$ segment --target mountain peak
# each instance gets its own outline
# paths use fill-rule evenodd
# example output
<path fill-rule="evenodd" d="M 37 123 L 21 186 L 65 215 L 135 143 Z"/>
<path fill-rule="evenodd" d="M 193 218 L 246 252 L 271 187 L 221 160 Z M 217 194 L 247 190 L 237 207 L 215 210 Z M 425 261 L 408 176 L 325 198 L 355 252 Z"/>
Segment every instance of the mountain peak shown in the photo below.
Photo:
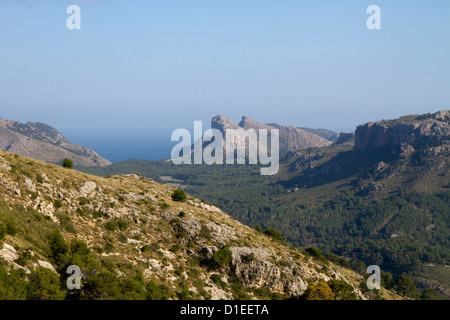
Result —
<path fill-rule="evenodd" d="M 257 121 L 245 116 L 243 116 L 239 124 L 239 127 L 241 127 L 245 129 L 245 130 L 252 129 L 258 130 L 259 129 L 273 129 L 273 127 L 267 125 Z"/>
<path fill-rule="evenodd" d="M 225 136 L 226 129 L 239 129 L 239 126 L 234 122 L 228 118 L 222 115 L 217 115 L 211 119 L 211 128 L 213 129 L 217 129 L 222 132 Z"/>

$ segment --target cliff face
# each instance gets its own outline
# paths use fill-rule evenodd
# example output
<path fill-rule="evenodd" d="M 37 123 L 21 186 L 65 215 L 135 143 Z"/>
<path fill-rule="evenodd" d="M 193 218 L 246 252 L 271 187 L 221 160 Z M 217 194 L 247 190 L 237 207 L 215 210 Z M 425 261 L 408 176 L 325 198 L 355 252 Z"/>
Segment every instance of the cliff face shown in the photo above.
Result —
<path fill-rule="evenodd" d="M 381 149 L 389 149 L 395 152 L 401 152 L 419 146 L 431 146 L 449 143 L 450 129 L 450 110 L 445 111 L 440 111 L 432 115 L 414 116 L 403 117 L 395 120 L 387 120 L 375 122 L 371 122 L 357 127 L 355 134 L 355 149 L 362 151 L 373 151 Z"/>
<path fill-rule="evenodd" d="M 75 165 L 90 166 L 106 166 L 111 164 L 111 162 L 103 158 L 93 151 L 84 147 L 74 144 L 69 141 L 59 132 L 53 128 L 43 123 L 28 122 L 24 124 L 17 121 L 7 120 L 0 118 L 0 150 L 11 152 L 47 162 L 57 163 L 66 158 L 71 158 Z"/>

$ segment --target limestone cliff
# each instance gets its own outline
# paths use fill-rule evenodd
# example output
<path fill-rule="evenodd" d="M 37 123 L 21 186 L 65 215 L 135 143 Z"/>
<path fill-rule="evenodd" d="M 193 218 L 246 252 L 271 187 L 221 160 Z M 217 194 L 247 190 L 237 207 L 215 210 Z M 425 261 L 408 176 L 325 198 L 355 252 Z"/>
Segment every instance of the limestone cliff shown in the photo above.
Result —
<path fill-rule="evenodd" d="M 362 151 L 373 151 L 383 149 L 387 149 L 397 153 L 414 150 L 414 148 L 427 146 L 429 147 L 444 144 L 448 144 L 450 140 L 450 110 L 436 112 L 438 113 L 417 116 L 408 116 L 393 120 L 386 120 L 368 123 L 358 126 L 355 135 L 355 149 Z"/>

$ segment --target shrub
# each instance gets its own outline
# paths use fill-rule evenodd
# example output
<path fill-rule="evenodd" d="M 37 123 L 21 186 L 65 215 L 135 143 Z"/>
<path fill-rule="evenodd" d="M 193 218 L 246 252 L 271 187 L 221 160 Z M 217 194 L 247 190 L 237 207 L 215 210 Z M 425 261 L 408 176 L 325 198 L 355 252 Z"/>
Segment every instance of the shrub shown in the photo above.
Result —
<path fill-rule="evenodd" d="M 204 225 L 203 224 L 199 233 L 199 236 L 207 240 L 211 240 L 212 239 L 212 235 L 210 229 Z"/>
<path fill-rule="evenodd" d="M 6 224 L 6 234 L 13 236 L 15 236 L 17 234 L 18 230 L 17 226 L 15 224 L 12 220 L 8 220 Z"/>
<path fill-rule="evenodd" d="M 44 178 L 39 174 L 37 174 L 36 177 L 36 181 L 41 184 L 44 183 Z"/>
<path fill-rule="evenodd" d="M 76 239 L 73 239 L 70 244 L 70 251 L 72 255 L 87 256 L 90 254 L 90 250 L 86 243 L 84 241 Z"/>
<path fill-rule="evenodd" d="M 107 221 L 104 225 L 105 229 L 109 231 L 113 232 L 117 230 L 118 230 L 118 226 L 116 222 L 111 220 L 112 221 Z"/>
<path fill-rule="evenodd" d="M 319 249 L 315 247 L 309 247 L 305 249 L 305 252 L 311 256 L 318 259 L 319 260 L 323 262 L 327 262 L 328 261 Z"/>
<path fill-rule="evenodd" d="M 119 219 L 116 219 L 108 221 L 104 224 L 105 229 L 113 232 L 118 230 L 123 231 L 124 231 L 128 228 L 128 224 L 126 221 Z"/>
<path fill-rule="evenodd" d="M 169 209 L 170 207 L 167 203 L 163 202 L 160 206 L 161 209 L 166 210 L 164 209 Z"/>
<path fill-rule="evenodd" d="M 122 231 L 126 231 L 126 230 L 128 227 L 128 223 L 126 221 L 122 220 L 119 220 L 117 221 L 118 229 Z"/>
<path fill-rule="evenodd" d="M 47 268 L 39 267 L 35 271 L 31 273 L 29 277 L 28 290 L 27 298 L 30 300 L 62 300 L 65 296 L 64 292 L 60 290 L 60 280 L 58 276 L 53 272 Z"/>
<path fill-rule="evenodd" d="M 421 300 L 444 300 L 439 294 L 437 291 L 430 288 L 425 288 L 422 293 L 420 297 Z"/>
<path fill-rule="evenodd" d="M 22 252 L 16 260 L 15 262 L 20 265 L 23 266 L 25 266 L 28 260 L 30 260 L 32 257 L 30 250 L 24 250 L 26 251 Z"/>
<path fill-rule="evenodd" d="M 392 289 L 394 287 L 395 283 L 394 283 L 392 274 L 388 272 L 383 272 L 385 271 L 381 270 L 381 284 L 384 288 L 388 289 Z"/>
<path fill-rule="evenodd" d="M 188 241 L 187 247 L 190 248 L 195 248 L 196 246 L 196 244 L 194 242 L 190 241 L 189 243 Z"/>
<path fill-rule="evenodd" d="M 67 254 L 69 250 L 69 247 L 58 229 L 57 229 L 49 235 L 48 240 L 49 238 L 50 254 L 52 260 L 58 267 L 62 267 L 64 264 L 67 258 Z"/>
<path fill-rule="evenodd" d="M 0 264 L 0 300 L 22 300 L 26 299 L 26 295 L 27 293 L 26 289 L 27 283 L 23 276 L 22 271 L 12 269 L 8 273 Z"/>
<path fill-rule="evenodd" d="M 210 277 L 210 278 L 214 284 L 215 284 L 219 286 L 223 289 L 225 289 L 225 288 L 227 284 L 221 279 L 220 275 L 216 274 L 212 274 Z"/>
<path fill-rule="evenodd" d="M 231 289 L 233 294 L 233 298 L 236 300 L 250 300 L 250 297 L 246 292 L 245 288 L 237 279 L 231 283 Z"/>
<path fill-rule="evenodd" d="M 286 238 L 281 236 L 281 233 L 277 230 L 273 228 L 270 228 L 266 230 L 265 229 L 264 234 L 265 234 L 273 238 L 273 239 L 278 241 L 285 242 Z"/>
<path fill-rule="evenodd" d="M 254 253 L 250 253 L 250 254 L 242 256 L 241 258 L 242 262 L 247 263 L 249 263 L 256 260 L 256 255 L 255 257 Z"/>
<path fill-rule="evenodd" d="M 155 252 L 161 249 L 160 245 L 158 243 L 154 242 L 155 243 L 152 243 L 149 247 L 151 250 Z"/>
<path fill-rule="evenodd" d="M 109 253 L 113 251 L 114 249 L 114 244 L 111 242 L 109 241 L 105 243 L 104 248 L 105 253 Z"/>
<path fill-rule="evenodd" d="M 351 269 L 351 265 L 350 264 L 345 258 L 337 256 L 337 255 L 332 253 L 328 253 L 323 256 L 327 259 L 327 260 L 332 262 L 343 267 L 348 268 L 346 269 Z"/>
<path fill-rule="evenodd" d="M 254 294 L 258 297 L 262 298 L 262 299 L 281 300 L 285 299 L 284 298 L 284 295 L 280 293 L 274 293 L 270 290 L 266 288 L 256 288 L 258 289 L 254 289 Z"/>
<path fill-rule="evenodd" d="M 328 284 L 322 281 L 318 282 L 320 283 L 314 284 L 310 284 L 303 297 L 307 300 L 333 300 L 335 299 L 335 295 L 332 290 Z"/>
<path fill-rule="evenodd" d="M 55 200 L 54 203 L 55 208 L 57 209 L 62 207 L 63 205 L 61 200 Z"/>
<path fill-rule="evenodd" d="M 173 192 L 172 196 L 172 200 L 178 202 L 182 202 L 186 201 L 187 197 L 185 191 L 178 189 L 177 189 Z"/>
<path fill-rule="evenodd" d="M 182 283 L 184 284 L 180 284 L 181 290 L 177 295 L 180 301 L 181 300 L 190 300 L 191 298 L 190 293 L 186 284 Z"/>
<path fill-rule="evenodd" d="M 2 224 L 0 224 L 0 241 L 4 239 L 6 235 L 6 227 Z"/>
<path fill-rule="evenodd" d="M 158 286 L 155 282 L 155 281 L 152 280 L 147 283 L 146 288 L 147 296 L 146 294 L 146 299 L 149 300 L 165 300 L 169 299 L 168 288 L 163 285 Z"/>
<path fill-rule="evenodd" d="M 79 200 L 79 205 L 81 205 L 81 206 L 89 204 L 90 202 L 87 198 L 83 197 L 80 197 Z"/>
<path fill-rule="evenodd" d="M 335 295 L 335 300 L 357 300 L 357 297 L 352 286 L 346 282 L 342 280 L 330 280 L 329 285 Z"/>
<path fill-rule="evenodd" d="M 102 214 L 101 213 L 97 211 L 93 211 L 92 214 L 93 218 L 98 219 L 102 218 Z"/>
<path fill-rule="evenodd" d="M 410 278 L 405 275 L 400 275 L 397 280 L 395 284 L 396 291 L 401 295 L 405 297 L 406 296 L 413 298 L 416 298 L 417 294 L 416 289 L 416 287 L 414 283 Z"/>
<path fill-rule="evenodd" d="M 174 253 L 178 252 L 181 248 L 182 247 L 178 244 L 173 245 L 170 249 L 170 251 Z"/>
<path fill-rule="evenodd" d="M 74 165 L 72 160 L 67 158 L 65 158 L 62 163 L 62 165 L 64 168 L 73 169 L 73 167 Z"/>
<path fill-rule="evenodd" d="M 57 216 L 60 222 L 60 225 L 62 229 L 70 233 L 75 234 L 77 233 L 77 231 L 69 214 L 65 213 L 63 214 L 58 214 Z"/>
<path fill-rule="evenodd" d="M 123 234 L 121 234 L 123 233 L 119 234 L 118 239 L 118 241 L 122 243 L 126 243 L 128 242 L 128 238 Z"/>
<path fill-rule="evenodd" d="M 232 261 L 232 253 L 228 246 L 226 246 L 218 250 L 212 255 L 211 262 L 211 266 L 216 269 L 224 266 L 228 264 Z"/>

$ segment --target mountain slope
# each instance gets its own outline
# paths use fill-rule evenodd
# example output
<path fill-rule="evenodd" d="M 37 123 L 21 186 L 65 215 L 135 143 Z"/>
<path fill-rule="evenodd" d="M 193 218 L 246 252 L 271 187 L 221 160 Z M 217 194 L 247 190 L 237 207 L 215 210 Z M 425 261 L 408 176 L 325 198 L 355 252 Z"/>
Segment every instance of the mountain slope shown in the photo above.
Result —
<path fill-rule="evenodd" d="M 307 132 L 312 133 L 321 137 L 332 142 L 336 142 L 338 140 L 339 136 L 339 134 L 330 130 L 324 129 L 317 129 L 301 127 L 298 127 L 298 128 Z"/>
<path fill-rule="evenodd" d="M 0 268 L 23 270 L 31 282 L 43 268 L 58 273 L 61 278 L 67 278 L 66 269 L 68 265 L 78 265 L 83 273 L 83 290 L 72 292 L 61 286 L 62 297 L 87 299 L 142 298 L 167 298 L 220 299 L 300 297 L 310 285 L 321 281 L 327 282 L 340 279 L 352 285 L 355 296 L 366 300 L 368 296 L 360 291 L 362 276 L 329 262 L 309 257 L 299 250 L 284 244 L 282 239 L 260 233 L 238 222 L 217 208 L 190 197 L 184 202 L 172 201 L 173 188 L 136 175 L 115 176 L 100 178 L 5 152 L 0 152 L 0 226 L 8 224 L 8 233 L 0 244 L 0 255 L 3 259 Z M 395 300 L 400 297 L 382 289 L 379 296 Z M 62 232 L 63 239 L 59 238 L 55 230 Z"/>
<path fill-rule="evenodd" d="M 96 170 L 96 174 L 136 172 L 159 180 L 164 175 L 166 183 L 175 183 L 196 196 L 216 204 L 239 220 L 251 226 L 276 227 L 293 244 L 299 246 L 317 246 L 324 251 L 328 251 L 370 264 L 379 264 L 383 270 L 391 272 L 396 276 L 405 273 L 413 277 L 421 288 L 432 286 L 450 298 L 450 290 L 448 286 L 450 257 L 449 243 L 450 227 L 450 157 L 448 128 L 449 124 L 448 111 L 442 111 L 432 114 L 407 116 L 398 119 L 376 122 L 359 126 L 354 134 L 342 134 L 339 142 L 326 147 L 287 152 L 281 159 L 279 174 L 271 177 L 262 177 L 258 175 L 259 166 L 176 166 L 168 162 L 128 161 Z"/>
<path fill-rule="evenodd" d="M 103 158 L 93 151 L 78 145 L 69 142 L 63 135 L 53 128 L 43 123 L 28 122 L 24 124 L 17 121 L 7 120 L 0 118 L 0 150 L 2 150 L 53 163 L 59 163 L 66 158 L 70 158 L 76 165 L 87 166 L 106 166 L 111 164 L 111 162 Z"/>

